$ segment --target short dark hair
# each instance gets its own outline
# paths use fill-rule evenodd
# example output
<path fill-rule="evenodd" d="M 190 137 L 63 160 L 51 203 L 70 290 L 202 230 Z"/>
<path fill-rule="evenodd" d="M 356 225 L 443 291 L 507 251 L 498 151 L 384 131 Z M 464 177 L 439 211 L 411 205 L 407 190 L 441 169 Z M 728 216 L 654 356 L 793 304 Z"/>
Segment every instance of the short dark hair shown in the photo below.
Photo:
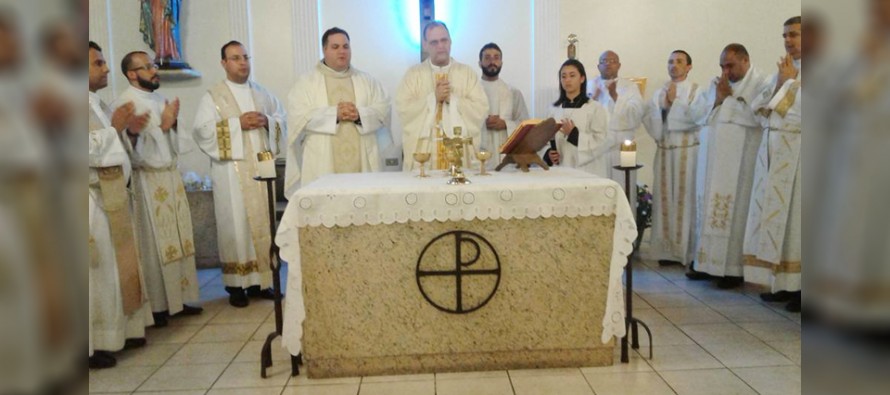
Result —
<path fill-rule="evenodd" d="M 149 55 L 143 51 L 132 51 L 124 56 L 121 62 L 121 70 L 125 77 L 127 76 L 127 72 L 130 71 L 133 61 L 133 59 L 136 55 L 143 54 L 147 56 Z"/>
<path fill-rule="evenodd" d="M 795 16 L 790 18 L 784 22 L 783 26 L 789 26 L 795 24 L 802 24 L 802 20 L 801 16 Z"/>
<path fill-rule="evenodd" d="M 100 46 L 96 43 L 92 41 L 89 41 L 89 49 L 91 49 L 95 50 L 99 52 L 102 52 L 102 50 Z"/>
<path fill-rule="evenodd" d="M 498 51 L 499 53 L 503 54 L 503 53 L 500 47 L 496 44 L 492 42 L 492 43 L 485 44 L 481 49 L 479 53 L 479 59 L 481 62 L 483 55 L 484 51 L 488 49 L 494 49 Z"/>
<path fill-rule="evenodd" d="M 439 26 L 443 27 L 449 35 L 450 37 L 450 31 L 447 26 L 444 22 L 437 20 L 435 20 L 428 23 L 428 24 L 424 26 L 422 34 L 422 38 L 425 42 L 428 31 L 434 27 Z"/>
<path fill-rule="evenodd" d="M 738 56 L 739 56 L 743 59 L 749 59 L 749 54 L 747 50 L 744 45 L 737 43 L 731 43 L 724 48 L 722 52 L 734 52 Z"/>
<path fill-rule="evenodd" d="M 222 46 L 220 52 L 221 56 L 221 60 L 225 60 L 226 58 L 226 51 L 229 47 L 237 45 L 239 46 L 243 46 L 244 45 L 240 42 L 236 40 L 231 40 Z"/>
<path fill-rule="evenodd" d="M 674 54 L 679 53 L 685 55 L 687 62 L 688 65 L 692 65 L 692 59 L 691 57 L 686 51 L 678 49 L 679 50 L 675 50 L 670 54 Z"/>
<path fill-rule="evenodd" d="M 342 34 L 346 36 L 347 40 L 351 41 L 348 33 L 344 30 L 338 27 L 333 27 L 324 32 L 322 36 L 322 47 L 325 47 L 327 44 L 330 36 L 336 34 Z"/>

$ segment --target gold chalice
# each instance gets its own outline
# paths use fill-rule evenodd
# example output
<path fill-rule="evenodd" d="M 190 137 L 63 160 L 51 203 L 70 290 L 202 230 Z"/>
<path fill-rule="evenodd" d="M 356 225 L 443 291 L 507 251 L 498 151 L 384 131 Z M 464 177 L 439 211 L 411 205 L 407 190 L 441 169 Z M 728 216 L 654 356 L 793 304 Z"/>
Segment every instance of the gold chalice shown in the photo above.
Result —
<path fill-rule="evenodd" d="M 425 172 L 425 163 L 431 159 L 431 153 L 427 152 L 414 152 L 413 155 L 414 160 L 420 164 L 420 174 L 417 176 L 422 178 L 429 177 Z"/>
<path fill-rule="evenodd" d="M 418 139 L 415 152 L 414 151 L 413 155 L 414 160 L 420 164 L 420 173 L 418 177 L 424 178 L 429 176 L 425 174 L 424 164 L 431 159 L 430 144 L 430 139 L 427 137 L 422 137 Z"/>
<path fill-rule="evenodd" d="M 492 157 L 492 153 L 484 148 L 482 148 L 475 152 L 476 159 L 480 161 L 480 171 L 477 175 L 484 176 L 491 175 L 486 170 L 485 166 L 485 162 Z"/>

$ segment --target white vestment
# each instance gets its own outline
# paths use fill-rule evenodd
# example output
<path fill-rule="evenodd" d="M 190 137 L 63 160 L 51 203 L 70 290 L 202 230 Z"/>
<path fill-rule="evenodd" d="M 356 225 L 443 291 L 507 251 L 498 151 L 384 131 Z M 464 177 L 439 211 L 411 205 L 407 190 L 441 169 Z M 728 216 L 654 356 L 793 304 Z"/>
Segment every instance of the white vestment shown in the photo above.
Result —
<path fill-rule="evenodd" d="M 472 138 L 476 145 L 481 137 L 481 128 L 489 110 L 488 100 L 480 82 L 480 79 L 473 68 L 452 59 L 449 65 L 442 67 L 432 65 L 429 59 L 422 63 L 411 67 L 406 73 L 398 87 L 395 104 L 402 126 L 402 141 L 404 157 L 403 167 L 405 171 L 413 170 L 417 164 L 413 158 L 419 137 L 435 137 L 430 130 L 436 125 L 437 103 L 435 92 L 436 83 L 435 74 L 446 73 L 451 88 L 450 101 L 442 104 L 442 118 L 441 125 L 446 136 L 453 137 L 453 127 L 462 127 L 462 136 Z M 431 156 L 430 163 L 435 164 L 438 158 L 434 139 L 431 143 Z"/>
<path fill-rule="evenodd" d="M 147 296 L 142 298 L 145 302 L 143 306 L 128 316 L 124 314 L 121 287 L 116 256 L 108 217 L 105 213 L 97 169 L 118 166 L 122 168 L 124 180 L 129 180 L 131 169 L 129 158 L 116 129 L 112 127 L 106 110 L 102 108 L 101 99 L 95 93 L 89 92 L 89 106 L 91 114 L 89 137 L 89 203 L 88 207 L 89 219 L 89 240 L 92 257 L 89 272 L 89 354 L 93 355 L 94 350 L 117 351 L 123 349 L 126 338 L 145 338 L 145 326 L 154 324 Z M 145 289 L 143 280 L 143 294 Z"/>
<path fill-rule="evenodd" d="M 801 164 L 802 91 L 800 78 L 788 80 L 776 91 L 777 75 L 753 106 L 763 123 L 764 135 L 758 152 L 744 245 L 746 281 L 770 284 L 772 292 L 801 290 L 802 232 Z"/>
<path fill-rule="evenodd" d="M 654 163 L 654 183 L 653 190 L 651 248 L 654 259 L 676 261 L 688 264 L 694 259 L 695 245 L 694 233 L 696 214 L 696 173 L 699 144 L 699 124 L 708 112 L 710 103 L 705 103 L 705 95 L 699 94 L 697 85 L 687 80 L 676 84 L 676 97 L 669 108 L 666 103 L 666 88 L 662 88 L 655 92 L 647 107 L 643 122 L 648 132 L 656 142 L 657 147 Z"/>
<path fill-rule="evenodd" d="M 569 142 L 569 136 L 559 130 L 555 136 L 556 147 L 560 157 L 559 166 L 577 168 L 602 177 L 608 177 L 608 160 L 606 153 L 610 146 L 608 134 L 609 115 L 606 109 L 596 101 L 590 100 L 579 108 L 572 108 L 552 107 L 549 115 L 559 122 L 564 119 L 571 119 L 578 130 L 578 137 L 577 146 Z"/>
<path fill-rule="evenodd" d="M 505 121 L 506 126 L 505 130 L 489 130 L 483 119 L 481 140 L 477 144 L 478 148 L 483 148 L 493 153 L 492 160 L 488 161 L 486 167 L 492 169 L 496 167 L 500 161 L 498 156 L 499 148 L 522 121 L 529 119 L 527 107 L 521 91 L 498 79 L 494 81 L 480 80 L 481 84 L 488 100 L 489 108 L 487 115 L 497 115 Z"/>
<path fill-rule="evenodd" d="M 320 62 L 314 71 L 301 75 L 288 95 L 288 124 L 292 131 L 289 135 L 285 187 L 285 194 L 289 197 L 302 185 L 306 185 L 321 176 L 335 172 L 334 137 L 340 129 L 337 120 L 337 106 L 329 104 L 329 100 L 324 71 L 331 73 L 338 73 Z M 380 170 L 380 163 L 377 140 L 377 133 L 380 128 L 389 128 L 391 108 L 389 99 L 381 83 L 365 72 L 351 67 L 342 73 L 351 78 L 355 99 L 354 103 L 359 112 L 360 124 L 354 124 L 360 136 L 360 159 L 362 172 L 372 172 Z"/>
<path fill-rule="evenodd" d="M 608 163 L 609 177 L 621 185 L 625 185 L 625 172 L 613 169 L 612 167 L 620 164 L 619 145 L 626 140 L 634 140 L 636 133 L 642 122 L 645 104 L 637 84 L 632 81 L 624 79 L 604 80 L 600 76 L 588 82 L 588 91 L 592 98 L 604 106 L 609 114 L 609 143 L 612 149 L 604 150 L 609 159 Z M 616 81 L 617 100 L 613 100 L 609 93 L 608 86 L 611 81 Z M 632 172 L 631 189 L 635 186 L 636 172 Z M 636 193 L 632 190 L 632 196 Z"/>
<path fill-rule="evenodd" d="M 82 314 L 83 300 L 91 301 L 88 288 L 84 288 L 82 279 L 91 275 L 82 230 L 89 227 L 89 213 L 81 210 L 89 204 L 89 196 L 83 189 L 87 157 L 82 156 L 86 147 L 83 130 L 72 126 L 85 124 L 88 115 L 79 110 L 72 114 L 65 125 L 41 125 L 30 110 L 33 100 L 22 100 L 21 93 L 51 90 L 68 110 L 81 106 L 86 83 L 83 73 L 68 73 L 49 66 L 41 75 L 39 87 L 17 75 L 0 76 L 0 140 L 0 178 L 4 181 L 0 201 L 0 283 L 0 316 L 4 317 L 0 330 L 0 353 L 4 359 L 0 373 L 0 394 L 44 393 L 47 384 L 70 378 L 75 368 L 74 361 L 83 359 L 79 341 L 84 335 L 82 329 L 92 329 L 88 315 Z"/>
<path fill-rule="evenodd" d="M 134 169 L 132 183 L 135 194 L 135 216 L 141 261 L 153 313 L 167 311 L 172 315 L 181 311 L 184 304 L 199 302 L 199 295 L 196 271 L 194 240 L 190 212 L 182 178 L 177 168 L 177 161 L 180 143 L 178 133 L 173 129 L 164 133 L 160 127 L 162 113 L 165 107 L 165 99 L 157 93 L 144 91 L 130 86 L 116 99 L 112 107 L 116 108 L 129 102 L 134 102 L 136 114 L 151 114 L 148 123 L 140 133 L 135 148 L 128 138 L 124 139 Z"/>
<path fill-rule="evenodd" d="M 890 309 L 887 309 L 890 274 L 886 264 L 890 258 L 886 217 L 883 205 L 890 192 L 890 179 L 886 153 L 890 148 L 887 130 L 890 118 L 886 103 L 890 103 L 890 75 L 883 62 L 873 60 L 889 58 L 890 48 L 884 45 L 868 56 L 859 56 L 846 59 L 812 59 L 808 64 L 807 115 L 806 120 L 807 138 L 803 153 L 805 166 L 802 187 L 807 193 L 806 214 L 803 218 L 807 230 L 804 253 L 808 269 L 803 281 L 807 290 L 802 295 L 806 306 L 842 325 L 860 327 L 887 327 L 890 322 Z M 814 147 L 814 140 L 823 140 Z"/>
<path fill-rule="evenodd" d="M 770 82 L 752 66 L 743 79 L 731 85 L 733 92 L 722 104 L 711 110 L 701 131 L 697 188 L 699 196 L 696 259 L 695 269 L 716 276 L 743 276 L 742 250 L 753 181 L 754 166 L 757 150 L 763 134 L 761 125 L 751 105 Z M 716 99 L 717 78 L 710 83 L 705 102 L 712 106 Z"/>
<path fill-rule="evenodd" d="M 218 251 L 223 273 L 223 281 L 226 287 L 244 288 L 255 286 L 265 289 L 271 286 L 272 280 L 269 252 L 271 245 L 270 229 L 268 225 L 268 202 L 266 184 L 253 180 L 258 162 L 257 152 L 269 150 L 277 155 L 280 140 L 286 131 L 284 110 L 278 99 L 261 86 L 253 82 L 239 84 L 226 80 L 215 85 L 202 97 L 195 118 L 193 130 L 193 139 L 200 149 L 210 157 L 214 204 L 217 229 Z M 265 114 L 269 127 L 262 129 L 241 130 L 240 114 L 253 111 Z M 213 96 L 217 89 L 232 94 L 220 95 L 220 100 L 234 99 L 235 103 L 216 103 Z M 256 235 L 252 231 L 251 221 L 261 221 L 258 225 Z M 224 114 L 219 112 L 231 106 L 233 114 Z"/>

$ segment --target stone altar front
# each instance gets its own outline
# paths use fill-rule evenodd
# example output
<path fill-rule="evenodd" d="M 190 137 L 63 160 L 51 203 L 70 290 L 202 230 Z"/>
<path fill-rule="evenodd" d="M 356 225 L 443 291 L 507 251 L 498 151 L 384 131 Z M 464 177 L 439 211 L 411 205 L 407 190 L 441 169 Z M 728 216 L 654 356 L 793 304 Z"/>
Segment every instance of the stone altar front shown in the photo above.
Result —
<path fill-rule="evenodd" d="M 486 177 L 472 177 L 472 185 L 448 186 L 445 177 L 418 179 L 407 173 L 350 174 L 326 176 L 300 190 L 290 201 L 277 237 L 284 259 L 290 262 L 286 306 L 284 342 L 292 354 L 302 351 L 309 378 L 457 371 L 591 366 L 612 364 L 613 337 L 625 334 L 621 272 L 637 232 L 622 189 L 612 181 L 558 166 L 547 172 L 536 169 L 529 173 L 508 172 Z"/>

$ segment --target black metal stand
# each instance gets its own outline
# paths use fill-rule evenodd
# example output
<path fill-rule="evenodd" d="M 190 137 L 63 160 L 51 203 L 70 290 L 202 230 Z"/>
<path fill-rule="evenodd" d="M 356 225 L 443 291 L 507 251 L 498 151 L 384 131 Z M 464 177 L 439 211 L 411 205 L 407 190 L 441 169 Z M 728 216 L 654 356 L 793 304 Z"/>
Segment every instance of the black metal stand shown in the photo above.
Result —
<path fill-rule="evenodd" d="M 266 178 L 254 177 L 255 180 L 266 183 L 269 209 L 269 216 L 271 236 L 272 239 L 270 251 L 270 263 L 273 279 L 273 291 L 275 298 L 274 302 L 275 324 L 275 331 L 268 335 L 261 351 L 261 378 L 267 378 L 267 368 L 273 366 L 272 355 L 272 341 L 277 337 L 282 335 L 283 325 L 282 293 L 281 288 L 279 249 L 275 241 L 275 237 L 277 229 L 277 223 L 275 213 L 275 209 L 274 178 Z M 295 376 L 299 375 L 299 365 L 303 363 L 301 355 L 291 356 L 291 376 Z"/>
<path fill-rule="evenodd" d="M 653 346 L 651 331 L 647 325 L 642 321 L 633 317 L 633 257 L 638 252 L 639 246 L 639 242 L 642 237 L 642 230 L 639 221 L 637 221 L 637 227 L 640 233 L 633 245 L 633 250 L 628 257 L 628 261 L 625 269 L 626 281 L 626 289 L 625 293 L 626 301 L 626 334 L 621 341 L 621 363 L 629 363 L 628 337 L 632 338 L 630 346 L 634 349 L 639 349 L 638 325 L 642 325 L 646 331 L 649 337 L 650 354 L 649 358 L 653 359 Z M 635 206 L 632 196 L 635 196 L 631 191 L 630 187 L 631 172 L 638 170 L 644 166 L 638 165 L 633 167 L 612 166 L 615 170 L 625 171 L 625 190 L 627 198 L 632 210 Z"/>

